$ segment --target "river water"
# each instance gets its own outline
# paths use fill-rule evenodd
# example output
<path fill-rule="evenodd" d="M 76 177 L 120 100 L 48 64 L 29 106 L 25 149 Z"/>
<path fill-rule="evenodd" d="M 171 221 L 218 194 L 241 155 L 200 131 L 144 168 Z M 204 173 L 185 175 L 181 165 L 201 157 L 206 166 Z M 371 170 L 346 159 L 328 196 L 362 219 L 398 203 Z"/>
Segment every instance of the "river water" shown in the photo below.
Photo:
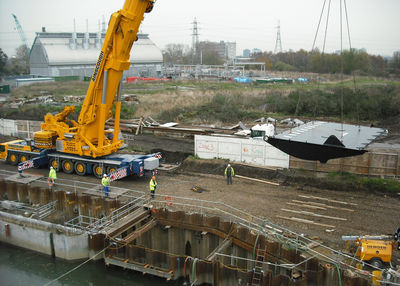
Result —
<path fill-rule="evenodd" d="M 58 259 L 54 259 L 49 256 L 20 248 L 13 247 L 5 244 L 0 243 L 0 286 L 7 286 L 44 285 L 57 278 L 79 265 L 83 262 L 70 262 Z M 103 261 L 102 260 L 95 262 L 91 261 L 62 278 L 50 284 L 52 286 L 58 285 L 73 286 L 81 285 L 98 286 L 112 286 L 116 285 L 121 286 L 125 285 L 136 286 L 151 286 L 182 285 L 182 282 L 172 281 L 168 282 L 164 279 L 159 278 L 115 267 L 106 267 Z"/>

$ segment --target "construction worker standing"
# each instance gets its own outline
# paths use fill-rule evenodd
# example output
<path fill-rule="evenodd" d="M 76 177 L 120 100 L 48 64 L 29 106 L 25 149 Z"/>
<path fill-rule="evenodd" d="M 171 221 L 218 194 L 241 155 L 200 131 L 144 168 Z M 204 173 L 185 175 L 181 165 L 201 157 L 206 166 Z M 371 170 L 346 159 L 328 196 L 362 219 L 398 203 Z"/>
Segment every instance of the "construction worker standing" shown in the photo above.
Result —
<path fill-rule="evenodd" d="M 157 183 L 155 176 L 153 176 L 150 181 L 149 186 L 150 190 L 150 194 L 151 198 L 154 198 L 155 194 L 155 190 L 156 190 L 158 184 Z"/>
<path fill-rule="evenodd" d="M 108 176 L 105 174 L 104 173 L 101 183 L 102 183 L 106 198 L 107 196 L 108 198 L 109 192 L 109 188 L 110 182 Z"/>
<path fill-rule="evenodd" d="M 55 181 L 57 178 L 56 170 L 55 170 L 52 165 L 50 168 L 48 179 L 48 183 L 50 187 L 53 187 L 55 185 Z"/>
<path fill-rule="evenodd" d="M 234 170 L 229 163 L 226 168 L 224 173 L 227 178 L 227 185 L 232 184 L 232 176 L 234 176 L 235 175 Z"/>

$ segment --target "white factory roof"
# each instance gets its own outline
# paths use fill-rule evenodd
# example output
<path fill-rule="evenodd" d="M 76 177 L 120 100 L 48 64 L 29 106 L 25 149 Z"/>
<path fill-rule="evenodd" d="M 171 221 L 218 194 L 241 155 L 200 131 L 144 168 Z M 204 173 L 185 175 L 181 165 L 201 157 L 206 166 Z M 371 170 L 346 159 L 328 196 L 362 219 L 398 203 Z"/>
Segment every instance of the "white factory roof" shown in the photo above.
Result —
<path fill-rule="evenodd" d="M 95 42 L 96 38 L 96 34 L 90 32 L 89 42 L 90 44 L 88 49 L 84 49 L 83 44 L 84 33 L 77 33 L 77 44 L 75 49 L 70 48 L 70 40 L 72 37 L 72 33 L 37 33 L 32 49 L 33 52 L 36 48 L 35 54 L 31 52 L 31 55 L 35 55 L 38 52 L 43 54 L 45 60 L 48 65 L 85 65 L 87 64 L 94 65 L 97 61 L 100 52 L 101 44 L 100 48 L 96 47 Z M 135 42 L 132 47 L 130 60 L 132 64 L 147 64 L 162 63 L 163 59 L 161 50 L 150 40 L 147 34 L 138 34 L 138 41 Z"/>

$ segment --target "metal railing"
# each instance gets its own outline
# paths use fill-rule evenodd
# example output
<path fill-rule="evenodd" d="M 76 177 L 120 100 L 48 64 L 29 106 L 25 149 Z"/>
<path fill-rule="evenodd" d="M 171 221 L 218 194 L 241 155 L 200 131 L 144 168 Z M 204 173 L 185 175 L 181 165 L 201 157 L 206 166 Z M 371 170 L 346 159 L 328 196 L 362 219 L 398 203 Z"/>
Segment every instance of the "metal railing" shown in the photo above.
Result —
<path fill-rule="evenodd" d="M 33 218 L 34 217 L 36 217 L 41 220 L 47 217 L 56 211 L 56 208 L 57 200 L 55 200 L 45 205 L 41 206 L 35 210 Z"/>
<path fill-rule="evenodd" d="M 104 229 L 107 226 L 114 226 L 120 222 L 122 218 L 126 217 L 126 216 L 145 204 L 146 200 L 145 196 L 141 196 L 141 197 L 135 199 L 131 201 L 117 209 L 111 212 L 110 215 L 103 218 L 98 222 L 98 228 Z"/>
<path fill-rule="evenodd" d="M 65 225 L 75 228 L 80 229 L 89 233 L 99 232 L 104 231 L 105 228 L 118 226 L 122 219 L 137 209 L 143 206 L 147 200 L 143 195 L 123 205 L 119 208 L 111 212 L 110 215 L 100 218 L 91 217 L 91 216 L 80 215 L 76 217 L 65 223 Z"/>
<path fill-rule="evenodd" d="M 95 226 L 100 219 L 88 216 L 82 215 L 80 215 L 64 223 L 65 226 L 71 227 L 75 229 L 78 229 L 91 233 L 98 231 Z"/>

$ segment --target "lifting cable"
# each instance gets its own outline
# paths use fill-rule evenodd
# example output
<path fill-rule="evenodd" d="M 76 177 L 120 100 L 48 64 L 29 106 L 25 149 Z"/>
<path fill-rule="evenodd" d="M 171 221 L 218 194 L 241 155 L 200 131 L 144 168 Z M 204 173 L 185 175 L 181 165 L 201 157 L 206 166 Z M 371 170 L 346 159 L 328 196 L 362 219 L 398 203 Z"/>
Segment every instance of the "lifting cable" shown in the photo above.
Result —
<path fill-rule="evenodd" d="M 331 0 L 329 0 L 327 9 L 327 13 L 325 27 L 324 35 L 323 48 L 320 57 L 322 59 L 325 52 L 326 41 L 328 28 L 329 24 L 329 19 L 331 4 Z M 320 15 L 319 20 L 312 47 L 311 52 L 312 54 L 314 51 L 316 42 L 321 24 L 325 9 L 326 3 L 327 0 L 324 0 Z M 318 105 L 318 94 L 315 98 L 315 99 L 316 100 L 313 114 L 315 118 L 316 117 Z M 319 90 L 320 86 L 320 77 L 318 77 L 317 80 L 317 90 Z M 300 102 L 300 97 L 299 100 Z"/>
<path fill-rule="evenodd" d="M 349 44 L 349 52 L 351 57 L 353 52 L 351 42 L 350 31 L 348 15 L 347 8 L 346 0 L 340 0 L 340 29 L 341 51 L 341 126 L 342 124 L 341 131 L 342 135 L 341 141 L 343 141 L 343 137 L 344 129 L 343 131 L 344 111 L 344 81 L 343 77 L 344 73 L 344 65 L 343 44 L 343 12 L 345 13 L 345 17 L 346 21 L 348 38 Z M 356 86 L 356 80 L 354 70 L 354 66 L 351 71 L 353 79 L 353 90 L 355 95 L 358 94 Z M 357 121 L 360 128 L 359 109 L 359 101 L 357 98 L 356 103 L 356 107 Z"/>
<path fill-rule="evenodd" d="M 322 9 L 319 20 L 317 27 L 317 28 L 314 39 L 311 51 L 312 52 L 314 51 L 316 40 L 318 33 L 322 18 L 324 9 L 325 9 L 326 0 L 324 0 L 323 6 Z"/>
<path fill-rule="evenodd" d="M 343 79 L 344 71 L 344 65 L 343 42 L 343 13 L 344 13 L 347 29 L 348 39 L 349 43 L 350 55 L 352 54 L 352 47 L 350 33 L 349 20 L 346 0 L 340 0 L 340 52 L 341 60 L 340 58 L 341 68 L 341 90 L 340 107 L 341 111 L 340 115 L 341 125 L 341 141 L 343 141 L 343 136 L 344 132 L 343 128 L 344 116 L 344 77 Z M 325 27 L 325 31 L 322 51 L 321 54 L 321 59 L 325 52 L 327 34 L 329 22 L 331 4 L 331 0 L 329 0 L 327 9 L 327 13 Z M 311 52 L 313 52 L 315 48 L 317 38 L 321 24 L 327 0 L 324 0 L 318 23 L 316 32 L 315 34 Z M 356 86 L 356 80 L 355 75 L 352 69 L 353 83 L 354 93 L 358 94 Z M 359 100 L 355 100 L 357 101 L 356 106 L 357 120 L 359 125 Z M 320 85 L 320 78 L 317 82 L 318 89 Z M 318 103 L 316 102 L 315 110 L 314 115 L 315 116 L 316 111 Z"/>
<path fill-rule="evenodd" d="M 80 264 L 72 269 L 68 271 L 56 278 L 45 284 L 43 285 L 46 286 L 50 285 L 52 284 L 58 280 L 64 277 L 69 274 L 78 269 L 87 263 L 92 260 L 97 256 L 105 251 L 109 246 L 108 246 L 96 254 Z"/>
<path fill-rule="evenodd" d="M 346 0 L 344 0 L 344 8 L 346 20 L 347 30 L 349 44 L 350 52 L 351 53 L 353 49 L 352 48 L 350 33 L 349 20 L 348 16 Z M 354 70 L 352 70 L 353 84 L 354 92 L 357 98 L 359 93 L 357 90 L 356 83 L 356 79 L 355 75 Z M 357 121 L 360 128 L 359 108 L 359 100 L 360 99 L 356 98 L 356 105 Z"/>
<path fill-rule="evenodd" d="M 343 30 L 342 17 L 343 19 L 342 12 L 342 0 L 339 0 L 340 4 L 340 41 L 341 61 L 341 75 L 340 73 L 341 81 L 341 137 L 340 141 L 343 142 L 344 131 L 343 126 L 344 114 L 343 110 L 344 100 L 343 101 L 344 93 L 344 84 L 343 80 L 344 80 L 343 76 L 344 70 L 343 49 Z"/>

